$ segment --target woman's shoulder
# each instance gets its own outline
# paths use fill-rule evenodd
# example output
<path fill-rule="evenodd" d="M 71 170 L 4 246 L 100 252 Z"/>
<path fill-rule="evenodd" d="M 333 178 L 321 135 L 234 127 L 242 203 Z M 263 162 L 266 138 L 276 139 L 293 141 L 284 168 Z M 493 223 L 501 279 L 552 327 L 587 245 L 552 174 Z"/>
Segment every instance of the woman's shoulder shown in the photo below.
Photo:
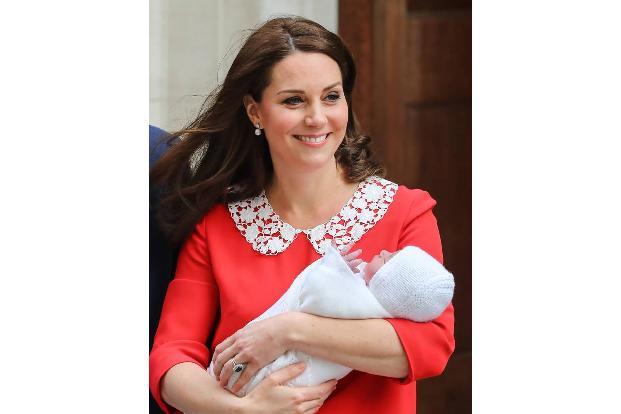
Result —
<path fill-rule="evenodd" d="M 405 185 L 399 185 L 393 201 L 393 210 L 398 210 L 401 212 L 417 212 L 421 213 L 432 208 L 436 205 L 436 200 L 430 195 L 428 191 L 418 188 L 410 188 Z"/>
<path fill-rule="evenodd" d="M 214 225 L 222 222 L 224 218 L 230 217 L 229 212 L 225 203 L 217 203 L 206 213 L 205 213 L 202 218 L 197 225 L 201 226 Z"/>
<path fill-rule="evenodd" d="M 383 188 L 383 212 L 373 214 L 378 217 L 378 222 L 383 222 L 382 228 L 400 228 L 409 223 L 415 221 L 418 217 L 431 210 L 436 204 L 436 202 L 429 193 L 423 189 L 417 188 L 410 188 L 405 185 L 396 183 L 384 178 L 373 177 L 372 181 L 374 185 Z M 370 191 L 368 195 L 375 196 L 379 191 Z M 372 211 L 376 206 L 371 205 Z"/>

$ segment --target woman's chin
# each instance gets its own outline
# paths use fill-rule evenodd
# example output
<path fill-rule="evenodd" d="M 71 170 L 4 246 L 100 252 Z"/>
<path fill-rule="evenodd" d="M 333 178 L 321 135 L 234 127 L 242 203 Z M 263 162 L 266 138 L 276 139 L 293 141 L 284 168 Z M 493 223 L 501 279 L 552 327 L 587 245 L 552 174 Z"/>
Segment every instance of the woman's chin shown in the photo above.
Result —
<path fill-rule="evenodd" d="M 290 172 L 293 171 L 302 171 L 306 173 L 316 172 L 330 168 L 336 168 L 336 163 L 334 154 L 329 155 L 321 154 L 313 154 L 312 156 L 304 155 L 306 156 L 301 156 L 296 160 L 289 163 L 286 167 L 286 171 Z"/>

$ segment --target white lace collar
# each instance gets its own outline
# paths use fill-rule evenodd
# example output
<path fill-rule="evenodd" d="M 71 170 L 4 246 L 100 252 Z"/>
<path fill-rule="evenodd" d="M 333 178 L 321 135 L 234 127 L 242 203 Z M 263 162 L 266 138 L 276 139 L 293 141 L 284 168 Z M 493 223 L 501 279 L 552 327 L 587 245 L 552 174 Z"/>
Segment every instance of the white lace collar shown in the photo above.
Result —
<path fill-rule="evenodd" d="M 228 209 L 238 229 L 241 233 L 257 252 L 267 255 L 275 255 L 284 251 L 296 238 L 299 233 L 304 233 L 314 248 L 322 256 L 333 239 L 339 248 L 358 240 L 382 218 L 390 205 L 398 188 L 397 184 L 378 177 L 370 177 L 361 183 L 353 195 L 340 211 L 327 222 L 310 229 L 297 229 L 282 220 L 273 210 L 264 192 L 256 197 L 228 204 Z"/>

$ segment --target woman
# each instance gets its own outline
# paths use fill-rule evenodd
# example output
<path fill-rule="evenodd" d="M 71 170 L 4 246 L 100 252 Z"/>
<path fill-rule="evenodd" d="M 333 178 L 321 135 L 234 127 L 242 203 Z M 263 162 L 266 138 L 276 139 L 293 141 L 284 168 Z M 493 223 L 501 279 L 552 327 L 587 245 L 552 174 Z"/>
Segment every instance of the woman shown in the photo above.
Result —
<path fill-rule="evenodd" d="M 219 413 L 227 412 L 254 413 L 415 413 L 415 380 L 441 374 L 454 347 L 452 305 L 433 322 L 419 323 L 398 319 L 340 320 L 299 313 L 285 313 L 242 328 L 281 297 L 299 272 L 322 255 L 329 243 L 362 249 L 365 261 L 383 249 L 394 251 L 415 244 L 442 262 L 441 246 L 436 222 L 431 210 L 436 203 L 425 191 L 408 189 L 381 178 L 383 171 L 370 150 L 370 139 L 357 133 L 351 99 L 355 78 L 354 61 L 339 37 L 312 21 L 291 17 L 269 20 L 249 37 L 236 57 L 221 87 L 210 96 L 200 117 L 173 137 L 181 138 L 152 170 L 152 180 L 168 189 L 168 195 L 159 206 L 163 228 L 177 241 L 186 240 L 179 256 L 175 279 L 169 286 L 150 359 L 150 385 L 154 397 L 166 412 Z M 300 364 L 279 370 L 241 399 L 222 388 L 234 369 L 243 371 L 235 387 L 241 388 L 255 372 L 291 348 L 350 367 L 355 370 L 336 385 L 332 381 L 312 387 L 289 387 L 280 385 L 304 371 Z M 204 369 L 213 358 L 217 380 Z"/>

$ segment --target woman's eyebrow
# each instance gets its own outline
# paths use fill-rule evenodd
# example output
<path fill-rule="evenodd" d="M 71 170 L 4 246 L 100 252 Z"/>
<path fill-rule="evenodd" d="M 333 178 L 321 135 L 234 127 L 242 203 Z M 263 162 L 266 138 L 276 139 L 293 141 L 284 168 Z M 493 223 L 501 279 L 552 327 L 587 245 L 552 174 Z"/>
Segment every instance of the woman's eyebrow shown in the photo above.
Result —
<path fill-rule="evenodd" d="M 283 90 L 278 92 L 277 95 L 283 93 L 298 93 L 303 94 L 306 92 L 302 90 L 292 89 L 286 89 L 288 90 Z M 339 81 L 324 88 L 323 91 L 333 88 L 338 85 L 340 85 L 343 83 Z"/>

